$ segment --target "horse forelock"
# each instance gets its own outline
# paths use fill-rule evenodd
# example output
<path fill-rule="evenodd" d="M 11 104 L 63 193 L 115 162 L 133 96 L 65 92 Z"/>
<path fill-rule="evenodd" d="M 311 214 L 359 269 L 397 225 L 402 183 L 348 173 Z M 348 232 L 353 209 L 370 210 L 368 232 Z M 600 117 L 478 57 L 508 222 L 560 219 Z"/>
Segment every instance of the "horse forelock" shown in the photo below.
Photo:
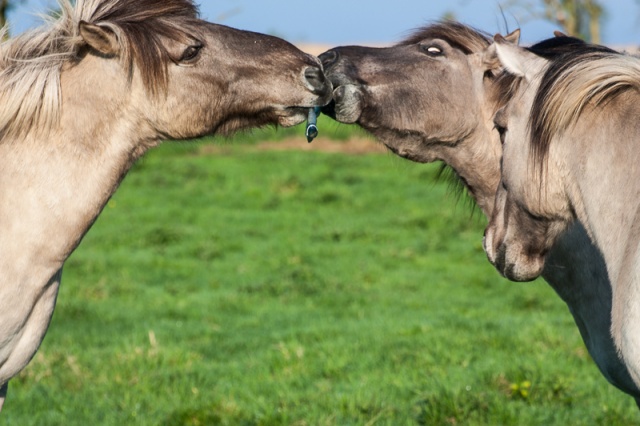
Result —
<path fill-rule="evenodd" d="M 60 75 L 64 64 L 77 60 L 78 54 L 85 44 L 79 33 L 79 24 L 82 20 L 93 24 L 106 23 L 117 32 L 123 48 L 122 59 L 127 70 L 131 70 L 134 63 L 148 92 L 155 95 L 165 90 L 168 84 L 167 77 L 168 53 L 162 43 L 163 38 L 184 42 L 195 35 L 189 33 L 198 16 L 198 10 L 192 0 L 77 0 L 75 7 L 70 0 L 59 0 L 60 14 L 56 17 L 45 18 L 47 24 L 1 43 L 0 48 L 0 94 L 3 100 L 3 107 L 0 111 L 0 138 L 23 135 L 31 132 L 48 131 L 59 119 L 61 98 Z"/>
<path fill-rule="evenodd" d="M 599 106 L 623 92 L 630 89 L 640 89 L 640 59 L 617 52 L 605 47 L 583 43 L 552 58 L 546 68 L 535 96 L 529 121 L 530 147 L 534 163 L 542 173 L 546 166 L 550 148 L 554 136 L 561 134 L 576 123 L 588 105 Z"/>
<path fill-rule="evenodd" d="M 488 34 L 474 28 L 458 22 L 452 21 L 441 21 L 423 27 L 416 30 L 408 37 L 397 44 L 399 46 L 415 44 L 425 39 L 440 39 L 445 41 L 455 48 L 459 49 L 466 54 L 479 53 L 491 44 L 491 40 Z"/>
<path fill-rule="evenodd" d="M 195 36 L 189 33 L 189 29 L 193 28 L 192 23 L 198 18 L 198 10 L 192 0 L 87 0 L 92 3 L 90 19 L 85 19 L 91 23 L 109 23 L 118 29 L 124 40 L 125 53 L 124 58 L 128 63 L 135 62 L 138 71 L 147 90 L 154 94 L 165 90 L 167 86 L 167 65 L 170 61 L 170 57 L 163 44 L 161 39 L 169 39 L 177 41 L 185 41 Z"/>

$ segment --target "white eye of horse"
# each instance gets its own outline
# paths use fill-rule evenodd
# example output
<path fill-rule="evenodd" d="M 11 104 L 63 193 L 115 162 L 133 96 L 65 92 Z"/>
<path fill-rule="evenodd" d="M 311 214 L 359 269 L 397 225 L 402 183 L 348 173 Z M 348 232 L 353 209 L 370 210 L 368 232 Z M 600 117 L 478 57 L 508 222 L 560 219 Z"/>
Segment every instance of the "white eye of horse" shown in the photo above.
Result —
<path fill-rule="evenodd" d="M 434 54 L 438 54 L 442 52 L 438 47 L 437 47 L 432 46 L 427 49 L 428 52 Z"/>

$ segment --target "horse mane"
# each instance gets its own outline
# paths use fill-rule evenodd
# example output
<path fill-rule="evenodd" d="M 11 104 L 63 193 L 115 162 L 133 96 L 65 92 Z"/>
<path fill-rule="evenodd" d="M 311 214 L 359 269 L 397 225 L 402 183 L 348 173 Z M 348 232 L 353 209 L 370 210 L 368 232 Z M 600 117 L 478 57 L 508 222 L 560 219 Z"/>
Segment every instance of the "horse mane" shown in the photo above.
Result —
<path fill-rule="evenodd" d="M 423 27 L 416 30 L 406 38 L 398 43 L 397 46 L 405 46 L 418 43 L 423 39 L 432 38 L 442 39 L 453 47 L 458 49 L 467 54 L 478 53 L 482 51 L 490 45 L 492 40 L 488 34 L 472 27 L 458 22 L 447 20 L 443 20 Z"/>
<path fill-rule="evenodd" d="M 547 159 L 553 135 L 564 131 L 576 122 L 588 105 L 597 106 L 630 89 L 640 89 L 640 59 L 613 50 L 606 47 L 582 42 L 574 44 L 556 57 L 546 57 L 550 62 L 543 75 L 540 86 L 535 96 L 529 123 L 531 153 L 536 165 L 543 171 Z"/>
<path fill-rule="evenodd" d="M 46 17 L 44 25 L 0 44 L 0 96 L 4 105 L 0 110 L 0 138 L 22 135 L 35 131 L 45 131 L 52 128 L 59 121 L 61 105 L 60 75 L 63 65 L 78 62 L 86 45 L 79 32 L 80 21 L 106 25 L 118 36 L 122 50 L 121 59 L 131 80 L 135 64 L 147 91 L 154 95 L 166 91 L 168 80 L 167 68 L 170 56 L 162 44 L 162 38 L 185 42 L 190 37 L 184 28 L 191 28 L 198 16 L 198 11 L 192 0 L 77 0 L 75 7 L 70 0 L 59 0 L 60 13 L 53 17 Z"/>

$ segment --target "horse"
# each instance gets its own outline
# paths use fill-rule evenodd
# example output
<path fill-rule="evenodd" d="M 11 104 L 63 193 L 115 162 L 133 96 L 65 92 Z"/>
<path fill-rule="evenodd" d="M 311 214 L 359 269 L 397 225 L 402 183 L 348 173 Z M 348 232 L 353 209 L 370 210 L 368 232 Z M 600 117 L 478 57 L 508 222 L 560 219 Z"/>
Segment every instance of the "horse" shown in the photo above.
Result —
<path fill-rule="evenodd" d="M 517 88 L 517 79 L 503 71 L 501 64 L 487 55 L 492 39 L 487 34 L 460 23 L 446 21 L 427 25 L 393 46 L 382 48 L 358 46 L 341 46 L 327 51 L 319 56 L 334 87 L 332 103 L 322 109 L 324 113 L 342 123 L 354 123 L 372 134 L 392 152 L 411 161 L 425 163 L 440 161 L 453 170 L 459 181 L 487 217 L 491 217 L 500 176 L 500 164 L 502 153 L 499 130 L 494 123 L 494 115 L 505 106 Z M 640 401 L 640 389 L 630 377 L 626 366 L 620 359 L 610 333 L 611 288 L 604 262 L 598 249 L 592 244 L 582 224 L 577 222 L 552 246 L 543 274 L 545 279 L 568 306 L 588 350 L 603 375 L 610 383 Z M 579 40 L 554 38 L 538 46 L 540 53 L 552 56 L 583 43 Z M 515 43 L 520 34 L 516 31 L 508 38 Z"/>
<path fill-rule="evenodd" d="M 331 98 L 331 85 L 324 77 L 320 61 L 278 38 L 202 21 L 193 0 L 75 0 L 59 0 L 60 13 L 40 27 L 0 44 L 0 183 L 0 409 L 5 400 L 9 380 L 29 363 L 43 340 L 53 314 L 64 263 L 83 238 L 136 159 L 165 139 L 182 140 L 267 125 L 291 126 L 305 121 L 309 109 L 326 104 Z"/>
<path fill-rule="evenodd" d="M 553 59 L 543 58 L 496 37 L 495 53 L 507 70 L 522 79 L 523 89 L 495 119 L 503 128 L 503 163 L 501 184 L 492 218 L 486 231 L 485 249 L 490 260 L 504 275 L 513 280 L 528 280 L 538 276 L 547 262 L 548 249 L 576 219 L 583 223 L 592 241 L 602 253 L 612 288 L 611 331 L 616 346 L 636 385 L 640 385 L 640 232 L 639 172 L 640 151 L 635 144 L 640 134 L 640 127 L 636 119 L 640 113 L 640 59 L 598 46 L 587 45 Z"/>

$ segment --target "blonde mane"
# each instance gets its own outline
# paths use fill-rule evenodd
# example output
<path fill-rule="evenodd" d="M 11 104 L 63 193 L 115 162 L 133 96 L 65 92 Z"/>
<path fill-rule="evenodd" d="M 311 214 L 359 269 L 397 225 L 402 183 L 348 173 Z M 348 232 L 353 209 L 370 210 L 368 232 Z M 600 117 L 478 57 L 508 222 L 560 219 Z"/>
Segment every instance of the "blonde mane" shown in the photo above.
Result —
<path fill-rule="evenodd" d="M 46 18 L 43 26 L 6 41 L 0 45 L 0 96 L 3 106 L 0 110 L 0 143 L 8 138 L 21 137 L 34 132 L 46 133 L 59 122 L 61 107 L 60 76 L 63 65 L 77 61 L 86 45 L 79 32 L 79 22 L 108 25 L 115 33 L 120 41 L 122 51 L 121 58 L 124 62 L 123 72 L 132 73 L 134 62 L 148 92 L 156 94 L 166 89 L 168 54 L 161 42 L 162 37 L 182 41 L 194 37 L 187 32 L 199 14 L 192 0 L 77 0 L 75 8 L 69 0 L 59 0 L 60 13 L 55 17 Z"/>
<path fill-rule="evenodd" d="M 555 58 L 548 67 L 535 98 L 530 121 L 531 135 L 531 145 L 533 157 L 542 171 L 554 135 L 560 134 L 576 123 L 588 105 L 598 106 L 625 91 L 633 89 L 640 90 L 640 59 L 635 57 L 619 53 L 599 46 L 585 45 L 584 50 Z"/>

